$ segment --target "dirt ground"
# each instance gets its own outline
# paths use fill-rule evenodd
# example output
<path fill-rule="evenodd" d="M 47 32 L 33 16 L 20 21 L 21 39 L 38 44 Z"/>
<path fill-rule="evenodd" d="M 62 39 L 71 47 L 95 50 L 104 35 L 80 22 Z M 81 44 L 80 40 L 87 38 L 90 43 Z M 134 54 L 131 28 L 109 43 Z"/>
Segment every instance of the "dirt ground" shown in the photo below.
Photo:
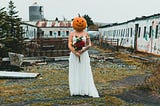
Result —
<path fill-rule="evenodd" d="M 130 54 L 122 51 L 118 52 L 114 52 L 109 50 L 104 50 L 95 46 L 89 51 L 91 59 L 91 65 L 95 83 L 96 86 L 100 95 L 100 98 L 93 98 L 86 96 L 69 96 L 68 75 L 68 61 L 49 62 L 47 65 L 31 66 L 25 67 L 23 71 L 28 72 L 37 72 L 41 75 L 33 79 L 0 79 L 0 106 L 59 106 L 160 106 L 160 95 L 154 94 L 148 90 L 141 87 L 144 82 L 145 78 L 151 74 L 151 70 L 146 61 L 134 58 L 130 58 L 130 55 L 137 55 L 135 54 Z M 142 56 L 146 58 L 148 56 L 141 54 L 137 54 L 138 56 Z"/>

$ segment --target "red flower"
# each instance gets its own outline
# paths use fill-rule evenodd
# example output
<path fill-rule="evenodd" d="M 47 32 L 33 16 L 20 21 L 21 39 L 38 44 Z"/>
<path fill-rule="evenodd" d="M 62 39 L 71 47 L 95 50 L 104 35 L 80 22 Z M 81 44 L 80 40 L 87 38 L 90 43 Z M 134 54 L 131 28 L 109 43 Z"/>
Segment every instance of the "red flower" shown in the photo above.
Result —
<path fill-rule="evenodd" d="M 72 45 L 75 49 L 77 51 L 81 50 L 85 45 L 85 43 L 82 39 L 82 37 L 78 38 L 77 38 L 76 42 Z"/>
<path fill-rule="evenodd" d="M 85 45 L 85 43 L 82 39 L 82 37 L 78 38 L 76 35 L 77 40 L 76 38 L 76 42 L 72 45 L 74 47 L 75 51 L 78 51 L 82 49 Z M 79 60 L 80 62 L 80 58 L 79 56 Z"/>
<path fill-rule="evenodd" d="M 84 41 L 81 41 L 77 42 L 74 44 L 77 50 L 81 50 L 85 45 L 85 42 Z"/>

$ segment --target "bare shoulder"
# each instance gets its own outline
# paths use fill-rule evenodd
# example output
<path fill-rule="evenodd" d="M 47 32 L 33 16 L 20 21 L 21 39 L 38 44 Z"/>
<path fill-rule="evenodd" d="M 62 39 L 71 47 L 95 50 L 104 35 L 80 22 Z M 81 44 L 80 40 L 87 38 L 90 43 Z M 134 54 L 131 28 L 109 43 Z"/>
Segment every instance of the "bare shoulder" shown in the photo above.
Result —
<path fill-rule="evenodd" d="M 75 32 L 73 31 L 71 32 L 70 32 L 69 36 L 72 37 L 73 37 L 73 36 Z"/>
<path fill-rule="evenodd" d="M 72 35 L 76 32 L 73 31 L 69 33 L 71 34 L 69 35 Z"/>
<path fill-rule="evenodd" d="M 85 33 L 86 38 L 90 38 L 90 34 L 89 36 L 88 32 L 85 31 L 84 33 Z"/>

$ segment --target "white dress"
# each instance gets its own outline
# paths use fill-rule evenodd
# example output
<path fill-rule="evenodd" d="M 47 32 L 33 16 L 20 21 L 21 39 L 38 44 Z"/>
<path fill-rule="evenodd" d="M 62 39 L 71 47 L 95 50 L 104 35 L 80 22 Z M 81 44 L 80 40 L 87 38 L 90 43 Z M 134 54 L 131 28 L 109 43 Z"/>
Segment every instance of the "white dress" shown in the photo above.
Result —
<path fill-rule="evenodd" d="M 69 62 L 69 83 L 70 93 L 71 97 L 73 95 L 87 95 L 93 97 L 99 97 L 99 95 L 94 83 L 93 77 L 90 64 L 90 60 L 89 56 L 88 51 L 85 51 L 85 52 L 81 54 L 80 58 L 80 62 L 79 63 L 79 58 L 72 53 L 72 52 L 70 53 Z M 74 35 L 73 38 L 73 43 L 75 42 L 77 38 Z M 86 38 L 84 35 L 82 39 L 86 42 Z"/>

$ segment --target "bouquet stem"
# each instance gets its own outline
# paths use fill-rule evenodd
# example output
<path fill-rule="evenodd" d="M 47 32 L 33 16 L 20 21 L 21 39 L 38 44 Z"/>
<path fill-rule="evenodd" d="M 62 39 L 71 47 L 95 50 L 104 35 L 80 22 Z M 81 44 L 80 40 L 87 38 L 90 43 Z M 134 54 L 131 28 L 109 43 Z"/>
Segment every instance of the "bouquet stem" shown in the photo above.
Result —
<path fill-rule="evenodd" d="M 79 62 L 81 62 L 80 59 L 80 55 L 79 58 Z"/>

